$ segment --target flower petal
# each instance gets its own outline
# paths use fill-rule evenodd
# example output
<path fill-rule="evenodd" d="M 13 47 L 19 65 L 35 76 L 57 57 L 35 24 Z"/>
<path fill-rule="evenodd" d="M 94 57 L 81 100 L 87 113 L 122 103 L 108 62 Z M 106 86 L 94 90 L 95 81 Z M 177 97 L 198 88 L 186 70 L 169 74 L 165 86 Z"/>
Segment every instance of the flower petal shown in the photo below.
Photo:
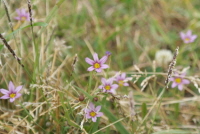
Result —
<path fill-rule="evenodd" d="M 91 102 L 89 103 L 89 107 L 91 110 L 95 110 L 95 107 L 93 103 Z"/>
<path fill-rule="evenodd" d="M 14 91 L 15 88 L 12 82 L 10 80 L 9 84 L 8 89 L 9 87 L 9 91 L 13 91 L 14 93 L 15 89 Z"/>
<path fill-rule="evenodd" d="M 193 35 L 191 38 L 191 42 L 195 42 L 194 41 L 197 37 L 197 35 Z"/>
<path fill-rule="evenodd" d="M 84 116 L 88 119 L 92 118 L 91 117 L 89 114 L 89 113 Z"/>
<path fill-rule="evenodd" d="M 186 36 L 187 36 L 191 37 L 192 33 L 191 29 L 190 31 L 189 29 L 186 34 Z"/>
<path fill-rule="evenodd" d="M 177 86 L 178 84 L 175 82 L 173 82 L 171 86 L 173 88 Z"/>
<path fill-rule="evenodd" d="M 126 77 L 126 73 L 122 73 L 121 76 L 122 79 L 124 80 Z"/>
<path fill-rule="evenodd" d="M 92 66 L 88 68 L 87 71 L 93 71 L 95 68 Z"/>
<path fill-rule="evenodd" d="M 95 112 L 99 112 L 101 108 L 101 106 L 97 106 L 95 109 Z"/>
<path fill-rule="evenodd" d="M 13 19 L 20 20 L 22 19 L 20 17 L 16 17 Z"/>
<path fill-rule="evenodd" d="M 127 83 L 122 84 L 125 86 L 129 86 L 129 84 Z"/>
<path fill-rule="evenodd" d="M 180 36 L 183 41 L 185 37 L 185 34 L 182 32 L 180 32 Z"/>
<path fill-rule="evenodd" d="M 92 121 L 95 122 L 96 122 L 97 118 L 96 116 L 94 117 L 92 117 Z"/>
<path fill-rule="evenodd" d="M 9 91 L 5 89 L 0 89 L 1 93 L 4 94 L 9 94 Z"/>
<path fill-rule="evenodd" d="M 101 85 L 97 88 L 102 89 L 103 89 L 103 87 L 105 86 Z"/>
<path fill-rule="evenodd" d="M 21 9 L 21 15 L 25 15 L 26 14 L 26 10 L 25 9 Z"/>
<path fill-rule="evenodd" d="M 100 112 L 98 113 L 97 113 L 96 117 L 100 117 L 104 115 L 102 114 L 104 113 Z"/>
<path fill-rule="evenodd" d="M 9 99 L 10 98 L 8 94 L 5 95 L 1 97 L 0 98 L 1 99 Z"/>
<path fill-rule="evenodd" d="M 176 78 L 172 77 L 168 80 L 170 81 L 174 81 L 175 79 Z"/>
<path fill-rule="evenodd" d="M 114 79 L 113 78 L 109 78 L 106 83 L 106 84 L 111 85 L 112 85 Z"/>
<path fill-rule="evenodd" d="M 106 64 L 102 64 L 101 67 L 103 69 L 109 68 L 110 67 Z"/>
<path fill-rule="evenodd" d="M 118 87 L 118 85 L 117 84 L 113 84 L 112 87 L 112 89 L 117 89 Z"/>
<path fill-rule="evenodd" d="M 187 72 L 184 72 L 178 75 L 180 76 L 177 76 L 182 78 L 185 77 L 186 73 Z"/>
<path fill-rule="evenodd" d="M 17 93 L 15 97 L 16 98 L 18 98 L 22 95 L 19 93 Z"/>
<path fill-rule="evenodd" d="M 21 85 L 19 86 L 15 89 L 15 92 L 19 92 L 22 88 L 24 86 Z"/>
<path fill-rule="evenodd" d="M 21 12 L 20 9 L 16 9 L 16 11 L 18 15 L 22 13 Z"/>
<path fill-rule="evenodd" d="M 111 92 L 109 93 L 116 94 L 116 90 L 114 89 L 112 89 L 108 91 Z"/>
<path fill-rule="evenodd" d="M 117 81 L 117 83 L 120 79 L 120 76 L 119 75 L 115 77 L 115 81 Z"/>
<path fill-rule="evenodd" d="M 85 58 L 85 60 L 88 64 L 93 65 L 94 61 L 89 58 Z"/>
<path fill-rule="evenodd" d="M 182 79 L 182 84 L 189 84 L 190 82 L 190 81 L 186 79 Z"/>
<path fill-rule="evenodd" d="M 101 72 L 103 70 L 100 68 L 96 69 L 95 68 L 96 72 Z"/>
<path fill-rule="evenodd" d="M 104 84 L 105 85 L 107 80 L 104 78 L 101 79 L 102 84 Z"/>
<path fill-rule="evenodd" d="M 84 109 L 85 113 L 88 113 L 92 111 L 88 108 L 86 108 Z"/>
<path fill-rule="evenodd" d="M 10 102 L 16 101 L 15 100 L 15 98 L 10 98 Z"/>
<path fill-rule="evenodd" d="M 28 19 L 25 20 L 30 21 L 30 17 L 29 16 L 25 17 Z M 34 18 L 31 19 L 34 20 Z"/>
<path fill-rule="evenodd" d="M 94 61 L 99 61 L 98 54 L 96 53 L 93 54 Z"/>
<path fill-rule="evenodd" d="M 181 84 L 179 84 L 178 87 L 179 90 L 182 90 L 183 89 L 183 85 Z"/>
<path fill-rule="evenodd" d="M 108 58 L 107 56 L 104 56 L 98 61 L 102 64 L 104 64 Z"/>

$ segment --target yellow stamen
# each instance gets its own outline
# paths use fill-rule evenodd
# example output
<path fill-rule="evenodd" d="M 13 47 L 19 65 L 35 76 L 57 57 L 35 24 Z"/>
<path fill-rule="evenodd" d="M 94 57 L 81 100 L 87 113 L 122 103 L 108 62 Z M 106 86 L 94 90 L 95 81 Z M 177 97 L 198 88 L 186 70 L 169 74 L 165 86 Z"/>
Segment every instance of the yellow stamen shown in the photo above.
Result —
<path fill-rule="evenodd" d="M 107 90 L 110 90 L 112 88 L 108 85 L 107 84 L 104 88 Z"/>
<path fill-rule="evenodd" d="M 185 41 L 190 41 L 190 38 L 185 38 Z"/>
<path fill-rule="evenodd" d="M 119 83 L 119 86 L 123 86 L 124 82 L 125 81 L 121 80 L 117 83 Z"/>
<path fill-rule="evenodd" d="M 94 68 L 100 68 L 100 64 L 99 63 L 95 63 L 94 66 Z"/>
<path fill-rule="evenodd" d="M 21 20 L 23 23 L 26 19 L 27 18 L 23 16 L 22 18 L 21 16 Z"/>
<path fill-rule="evenodd" d="M 96 117 L 96 114 L 93 110 L 91 113 L 90 111 L 90 116 L 94 117 L 95 115 Z"/>
<path fill-rule="evenodd" d="M 176 78 L 175 81 L 177 83 L 181 83 L 182 81 L 182 79 L 180 78 Z"/>
<path fill-rule="evenodd" d="M 9 95 L 11 99 L 12 98 L 13 98 L 17 95 L 13 93 Z"/>

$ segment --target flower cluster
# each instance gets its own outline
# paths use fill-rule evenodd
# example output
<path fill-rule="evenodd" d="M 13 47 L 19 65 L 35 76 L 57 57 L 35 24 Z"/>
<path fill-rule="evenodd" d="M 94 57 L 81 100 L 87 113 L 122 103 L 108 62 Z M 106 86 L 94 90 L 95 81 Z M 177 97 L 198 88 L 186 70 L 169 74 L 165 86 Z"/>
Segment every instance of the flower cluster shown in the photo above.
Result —
<path fill-rule="evenodd" d="M 128 82 L 127 84 L 128 79 L 126 77 L 126 73 L 122 73 L 114 77 L 108 79 L 104 78 L 101 78 L 101 81 L 102 83 L 98 88 L 102 90 L 102 92 L 114 94 L 116 93 L 116 89 L 120 86 L 129 86 Z M 86 58 L 85 59 L 86 62 L 92 66 L 88 68 L 87 71 L 91 71 L 102 72 L 103 69 L 109 68 L 110 67 L 106 64 L 105 64 L 108 58 L 111 54 L 108 50 L 103 57 L 99 60 L 97 52 L 93 54 L 93 59 L 95 60 L 92 60 L 89 58 L 88 57 Z M 85 117 L 88 119 L 92 118 L 92 121 L 95 122 L 96 122 L 97 117 L 99 117 L 103 115 L 103 113 L 99 112 L 101 108 L 101 106 L 97 106 L 95 109 L 93 102 L 92 104 L 90 101 L 89 108 L 85 109 Z M 118 82 L 116 83 L 118 84 L 114 84 L 114 81 Z"/>
<path fill-rule="evenodd" d="M 11 81 L 10 81 L 8 86 L 8 90 L 4 89 L 0 89 L 0 91 L 3 95 L 4 94 L 1 98 L 0 96 L 0 99 L 10 99 L 10 102 L 16 101 L 14 100 L 18 98 L 22 95 L 19 93 L 22 88 L 22 85 L 19 86 L 15 88 L 15 87 Z"/>

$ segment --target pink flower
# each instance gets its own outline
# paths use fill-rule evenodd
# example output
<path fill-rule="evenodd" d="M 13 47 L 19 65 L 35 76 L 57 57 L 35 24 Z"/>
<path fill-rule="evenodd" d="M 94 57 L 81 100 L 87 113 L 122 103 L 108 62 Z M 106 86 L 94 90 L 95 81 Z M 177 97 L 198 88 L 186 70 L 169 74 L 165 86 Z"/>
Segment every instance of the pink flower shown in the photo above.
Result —
<path fill-rule="evenodd" d="M 180 36 L 181 38 L 184 42 L 185 43 L 190 43 L 194 42 L 194 41 L 197 37 L 197 35 L 192 35 L 192 31 L 190 30 L 188 30 L 187 33 L 180 32 Z"/>
<path fill-rule="evenodd" d="M 108 65 L 104 64 L 106 61 L 108 57 L 107 56 L 103 56 L 99 61 L 98 55 L 99 54 L 95 53 L 93 55 L 94 60 L 92 60 L 89 58 L 85 58 L 85 60 L 88 64 L 93 65 L 87 69 L 87 71 L 91 71 L 95 70 L 97 72 L 101 72 L 103 68 L 104 69 L 105 69 L 109 67 Z"/>
<path fill-rule="evenodd" d="M 88 119 L 92 118 L 92 121 L 95 122 L 96 122 L 98 116 L 99 117 L 103 116 L 103 113 L 101 112 L 99 112 L 101 108 L 101 106 L 97 106 L 96 109 L 94 105 L 91 101 L 89 104 L 89 106 L 86 110 L 85 108 L 85 117 Z"/>
<path fill-rule="evenodd" d="M 115 79 L 115 81 L 117 81 L 119 86 L 129 86 L 129 85 L 126 81 L 126 73 L 122 73 L 122 74 L 117 76 Z"/>
<path fill-rule="evenodd" d="M 99 86 L 100 89 L 103 89 L 103 93 L 104 92 L 115 94 L 117 92 L 115 91 L 118 87 L 118 85 L 117 84 L 113 84 L 113 78 L 107 79 L 107 80 L 104 78 L 101 79 L 102 85 Z"/>
<path fill-rule="evenodd" d="M 173 81 L 172 86 L 170 87 L 175 88 L 177 85 L 178 87 L 178 89 L 181 90 L 183 89 L 183 85 L 185 84 L 189 84 L 191 82 L 189 80 L 185 79 L 184 80 L 185 73 L 181 74 L 175 73 L 175 76 L 170 78 L 170 81 Z"/>
<path fill-rule="evenodd" d="M 27 13 L 25 9 L 20 9 L 22 10 L 18 9 L 16 11 L 18 15 L 19 16 L 15 17 L 15 19 L 21 21 L 26 21 L 24 20 L 29 21 L 30 21 L 30 16 L 28 12 Z"/>
<path fill-rule="evenodd" d="M 10 80 L 8 88 L 10 90 L 0 89 L 0 92 L 5 95 L 1 97 L 0 98 L 1 99 L 10 99 L 10 102 L 16 101 L 14 100 L 18 98 L 22 95 L 18 92 L 22 89 L 22 85 L 19 86 L 15 88 L 12 82 Z"/>

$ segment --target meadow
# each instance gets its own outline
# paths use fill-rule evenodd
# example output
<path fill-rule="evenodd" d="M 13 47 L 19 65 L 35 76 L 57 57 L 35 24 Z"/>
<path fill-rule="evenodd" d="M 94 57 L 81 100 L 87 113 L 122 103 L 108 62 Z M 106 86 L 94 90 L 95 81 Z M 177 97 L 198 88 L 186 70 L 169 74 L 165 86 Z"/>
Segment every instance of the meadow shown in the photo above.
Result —
<path fill-rule="evenodd" d="M 200 2 L 196 0 L 20 0 L 1 0 L 0 5 L 0 116 L 0 134 L 200 134 L 200 86 L 200 60 L 200 47 L 198 42 L 200 38 Z"/>

